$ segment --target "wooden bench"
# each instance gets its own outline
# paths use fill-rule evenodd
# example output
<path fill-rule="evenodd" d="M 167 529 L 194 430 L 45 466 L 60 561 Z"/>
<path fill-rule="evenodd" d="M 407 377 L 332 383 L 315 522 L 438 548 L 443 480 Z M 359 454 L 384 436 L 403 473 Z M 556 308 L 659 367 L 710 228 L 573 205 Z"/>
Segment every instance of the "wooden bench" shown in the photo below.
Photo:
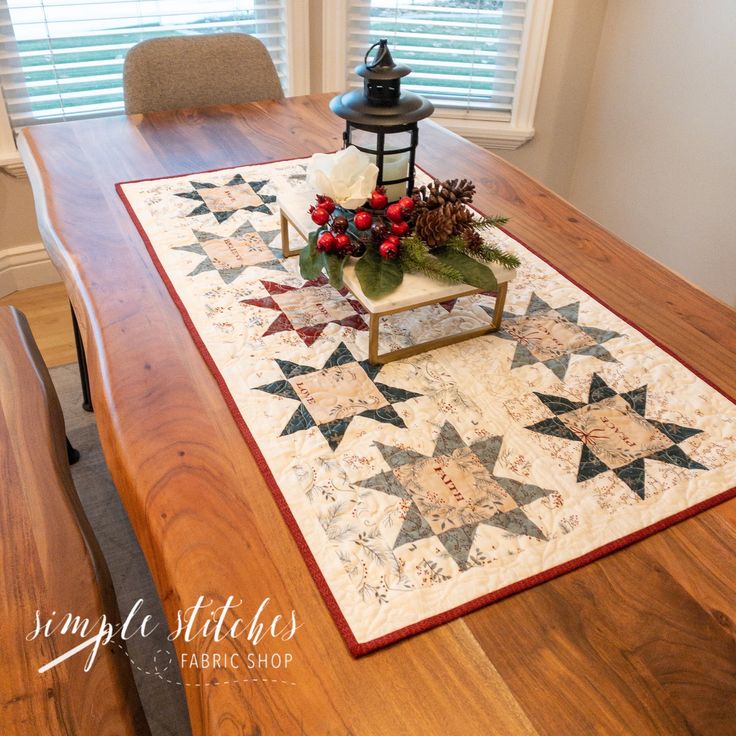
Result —
<path fill-rule="evenodd" d="M 67 611 L 96 623 L 103 614 L 117 624 L 119 616 L 109 573 L 74 488 L 68 462 L 63 416 L 55 390 L 24 316 L 12 308 L 0 308 L 0 650 L 0 721 L 3 736 L 55 735 L 84 736 L 143 736 L 150 734 L 125 652 L 114 643 L 101 647 L 89 672 L 83 672 L 90 647 L 41 674 L 37 670 L 82 641 L 75 636 L 56 634 L 27 639 L 36 626 L 36 611 L 43 621 L 53 616 L 56 622 Z"/>

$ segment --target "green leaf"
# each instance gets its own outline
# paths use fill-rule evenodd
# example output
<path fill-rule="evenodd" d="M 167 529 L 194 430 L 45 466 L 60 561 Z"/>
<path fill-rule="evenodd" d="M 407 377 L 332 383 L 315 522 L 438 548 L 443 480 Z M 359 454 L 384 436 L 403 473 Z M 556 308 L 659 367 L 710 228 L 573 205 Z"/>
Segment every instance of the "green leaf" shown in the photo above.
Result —
<path fill-rule="evenodd" d="M 330 285 L 339 290 L 343 288 L 343 268 L 348 256 L 341 256 L 333 254 L 327 254 L 324 259 L 326 262 L 326 268 Z"/>
<path fill-rule="evenodd" d="M 403 282 L 403 270 L 398 262 L 381 258 L 373 249 L 369 249 L 357 262 L 355 271 L 364 294 L 371 299 L 378 299 L 391 293 Z"/>
<path fill-rule="evenodd" d="M 316 244 L 319 231 L 314 231 L 309 234 L 307 246 L 300 251 L 299 258 L 300 273 L 303 279 L 309 281 L 318 278 L 325 265 L 322 252 L 317 251 Z"/>
<path fill-rule="evenodd" d="M 497 280 L 491 269 L 469 256 L 456 250 L 448 248 L 442 248 L 432 252 L 434 256 L 447 265 L 452 267 L 459 271 L 463 278 L 464 283 L 468 284 L 487 291 L 495 291 L 497 288 Z"/>

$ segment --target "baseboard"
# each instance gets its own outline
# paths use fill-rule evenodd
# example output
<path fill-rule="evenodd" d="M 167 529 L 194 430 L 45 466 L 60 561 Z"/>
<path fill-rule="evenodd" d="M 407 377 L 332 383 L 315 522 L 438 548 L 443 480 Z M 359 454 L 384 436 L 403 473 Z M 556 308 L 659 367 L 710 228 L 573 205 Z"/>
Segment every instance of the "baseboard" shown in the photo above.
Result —
<path fill-rule="evenodd" d="M 5 249 L 0 249 L 0 298 L 15 291 L 58 282 L 61 278 L 50 260 L 42 243 L 36 243 Z"/>

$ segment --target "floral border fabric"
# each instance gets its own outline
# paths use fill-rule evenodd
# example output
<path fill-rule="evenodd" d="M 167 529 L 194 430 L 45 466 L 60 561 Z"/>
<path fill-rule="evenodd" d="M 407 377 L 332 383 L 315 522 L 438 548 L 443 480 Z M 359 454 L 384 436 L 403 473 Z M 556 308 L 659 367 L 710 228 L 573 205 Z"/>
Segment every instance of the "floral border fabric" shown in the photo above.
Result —
<path fill-rule="evenodd" d="M 214 370 L 219 373 L 291 513 L 333 600 L 326 596 L 354 654 L 363 653 L 574 566 L 610 548 L 726 497 L 736 479 L 736 405 L 505 233 L 497 232 L 491 238 L 518 254 L 523 264 L 509 290 L 501 332 L 382 366 L 367 363 L 368 335 L 362 307 L 347 292 L 336 292 L 322 279 L 304 282 L 295 259 L 282 259 L 277 195 L 288 188 L 304 186 L 304 159 L 118 185 L 156 264 L 205 347 Z M 382 351 L 483 325 L 493 311 L 493 295 L 478 295 L 385 318 Z"/>

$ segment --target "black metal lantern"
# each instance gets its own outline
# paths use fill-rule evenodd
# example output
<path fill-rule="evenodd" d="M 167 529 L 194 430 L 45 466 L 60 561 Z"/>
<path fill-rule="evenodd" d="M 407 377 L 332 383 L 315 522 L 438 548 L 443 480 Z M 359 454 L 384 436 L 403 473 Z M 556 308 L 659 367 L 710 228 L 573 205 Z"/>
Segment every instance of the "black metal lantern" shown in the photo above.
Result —
<path fill-rule="evenodd" d="M 434 110 L 432 103 L 417 94 L 401 90 L 401 79 L 412 71 L 408 66 L 394 64 L 386 39 L 381 39 L 368 50 L 363 63 L 356 67 L 356 73 L 364 79 L 363 90 L 354 90 L 337 96 L 330 103 L 331 110 L 346 121 L 346 128 L 343 134 L 344 147 L 353 145 L 370 156 L 378 168 L 377 185 L 385 186 L 389 201 L 395 201 L 412 191 L 414 184 L 415 154 L 418 142 L 418 121 L 431 115 Z M 368 58 L 377 49 L 371 62 Z"/>

